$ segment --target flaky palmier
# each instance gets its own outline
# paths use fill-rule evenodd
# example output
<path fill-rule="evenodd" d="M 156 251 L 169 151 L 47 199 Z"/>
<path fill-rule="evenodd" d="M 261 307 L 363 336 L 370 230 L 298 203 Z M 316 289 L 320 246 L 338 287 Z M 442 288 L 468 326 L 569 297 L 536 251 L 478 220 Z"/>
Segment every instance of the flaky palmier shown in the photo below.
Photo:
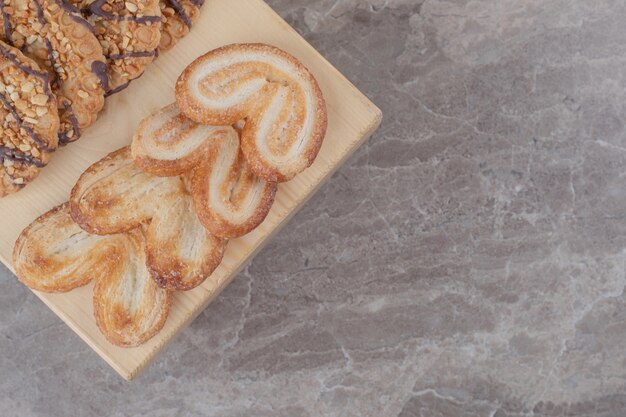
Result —
<path fill-rule="evenodd" d="M 73 220 L 88 232 L 96 234 L 110 234 L 123 232 L 136 227 L 140 224 L 149 220 L 155 213 L 159 205 L 168 195 L 182 192 L 184 186 L 180 177 L 158 177 L 144 172 L 134 165 L 129 147 L 124 147 L 108 155 L 88 168 L 81 176 L 71 192 L 70 205 L 70 212 Z"/>
<path fill-rule="evenodd" d="M 173 103 L 152 114 L 141 121 L 133 137 L 131 151 L 135 164 L 143 170 L 152 174 L 162 176 L 169 176 L 181 174 L 191 169 L 202 161 L 212 142 L 234 130 L 231 126 L 209 126 L 196 123 L 181 113 L 175 103 Z"/>
<path fill-rule="evenodd" d="M 241 236 L 256 228 L 265 218 L 273 203 L 277 188 L 276 183 L 268 182 L 256 176 L 251 170 L 240 149 L 238 133 L 234 130 L 218 141 L 214 141 L 207 154 L 203 163 L 194 170 L 191 181 L 191 187 L 195 210 L 202 224 L 214 235 L 225 238 L 233 238 Z"/>
<path fill-rule="evenodd" d="M 93 295 L 94 314 L 97 325 L 108 341 L 118 346 L 127 347 L 138 346 L 154 336 L 164 325 L 168 315 L 172 299 L 171 291 L 159 287 L 152 278 L 146 266 L 145 241 L 141 226 L 124 234 L 124 250 L 115 273 L 107 274 L 96 280 Z"/>
<path fill-rule="evenodd" d="M 99 236 L 87 233 L 71 220 L 69 209 L 69 203 L 63 203 L 39 217 L 22 232 L 15 244 L 13 254 L 14 267 L 19 280 L 32 289 L 45 292 L 66 292 L 89 283 L 93 279 L 98 279 L 113 273 L 123 253 L 121 245 L 123 239 L 122 235 Z"/>
<path fill-rule="evenodd" d="M 161 206 L 151 221 L 147 234 L 147 266 L 156 282 L 160 287 L 174 290 L 190 290 L 205 281 L 218 266 L 222 259 L 227 241 L 214 236 L 203 227 L 193 209 L 193 203 L 191 197 L 184 192 L 171 197 L 167 203 Z"/>
<path fill-rule="evenodd" d="M 183 71 L 176 84 L 176 98 L 178 106 L 186 116 L 200 123 L 212 125 L 231 125 L 241 119 L 247 119 L 242 135 L 242 149 L 252 171 L 258 176 L 272 182 L 289 180 L 312 164 L 318 153 L 325 135 L 327 124 L 326 106 L 320 89 L 314 77 L 296 58 L 277 48 L 263 44 L 234 44 L 214 50 L 198 58 Z"/>

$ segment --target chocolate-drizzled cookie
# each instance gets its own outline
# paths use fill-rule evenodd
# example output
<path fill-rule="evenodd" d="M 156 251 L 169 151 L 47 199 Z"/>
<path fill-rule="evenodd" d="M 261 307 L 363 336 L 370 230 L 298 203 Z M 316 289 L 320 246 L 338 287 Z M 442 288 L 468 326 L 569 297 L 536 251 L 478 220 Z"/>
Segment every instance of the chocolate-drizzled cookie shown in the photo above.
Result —
<path fill-rule="evenodd" d="M 188 34 L 193 24 L 199 16 L 200 12 L 200 8 L 205 0 L 160 0 L 160 6 L 162 18 L 161 41 L 160 39 L 159 51 L 163 52 L 170 49 L 182 38 Z"/>
<path fill-rule="evenodd" d="M 70 0 L 76 7 L 80 8 L 83 14 L 94 28 L 96 36 L 102 45 L 108 66 L 109 83 L 106 96 L 122 90 L 134 79 L 139 77 L 143 72 L 146 66 L 153 61 L 157 54 L 160 38 L 161 24 L 161 11 L 157 0 Z"/>
<path fill-rule="evenodd" d="M 41 68 L 49 72 L 51 86 L 58 99 L 60 121 L 59 142 L 63 144 L 76 140 L 84 130 L 95 122 L 98 113 L 104 105 L 104 92 L 107 85 L 106 66 L 102 48 L 91 26 L 82 17 L 77 9 L 61 0 L 5 0 L 2 12 L 4 39 L 12 45 L 18 48 L 27 56 L 35 60 Z"/>
<path fill-rule="evenodd" d="M 50 88 L 48 74 L 39 67 L 36 62 L 26 57 L 17 49 L 0 40 L 0 197 L 19 190 L 36 177 L 39 171 L 49 160 L 49 153 L 56 149 L 58 142 L 59 119 L 57 111 L 57 101 Z"/>

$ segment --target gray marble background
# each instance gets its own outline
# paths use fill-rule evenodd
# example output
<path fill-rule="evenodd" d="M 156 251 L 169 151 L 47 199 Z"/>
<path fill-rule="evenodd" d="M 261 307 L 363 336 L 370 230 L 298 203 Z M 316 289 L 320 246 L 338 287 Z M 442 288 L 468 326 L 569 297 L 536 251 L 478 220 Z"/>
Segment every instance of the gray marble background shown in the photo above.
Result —
<path fill-rule="evenodd" d="M 384 110 L 384 124 L 236 280 L 160 357 L 145 374 L 130 384 L 122 380 L 6 270 L 0 271 L 0 416 L 316 416 L 483 416 L 487 417 L 556 416 L 622 417 L 626 415 L 626 130 L 626 1 L 614 0 L 271 0 L 269 4 Z"/>

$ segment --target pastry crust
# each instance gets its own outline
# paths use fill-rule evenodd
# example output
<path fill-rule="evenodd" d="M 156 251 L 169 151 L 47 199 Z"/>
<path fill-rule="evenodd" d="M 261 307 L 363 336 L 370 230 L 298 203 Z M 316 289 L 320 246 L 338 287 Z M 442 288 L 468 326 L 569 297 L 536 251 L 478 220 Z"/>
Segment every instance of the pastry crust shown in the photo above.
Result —
<path fill-rule="evenodd" d="M 203 228 L 193 209 L 193 203 L 191 197 L 184 192 L 170 198 L 153 217 L 147 232 L 147 266 L 158 285 L 163 288 L 184 291 L 194 288 L 206 280 L 221 262 L 227 241 L 216 237 Z"/>
<path fill-rule="evenodd" d="M 296 58 L 275 47 L 263 44 L 233 44 L 212 51 L 198 58 L 183 71 L 176 83 L 176 98 L 178 106 L 185 115 L 196 122 L 212 125 L 230 125 L 244 118 L 247 122 L 242 135 L 242 149 L 252 171 L 258 176 L 272 182 L 281 182 L 289 180 L 312 164 L 318 153 L 324 138 L 327 126 L 327 112 L 323 96 L 315 78 Z"/>
<path fill-rule="evenodd" d="M 121 245 L 123 237 L 119 235 L 105 236 L 90 235 L 73 222 L 69 213 L 69 204 L 65 203 L 52 209 L 35 220 L 21 234 L 14 245 L 13 260 L 18 279 L 32 289 L 45 292 L 66 292 L 89 283 L 92 279 L 100 279 L 114 272 L 123 253 Z"/>
<path fill-rule="evenodd" d="M 123 255 L 118 262 L 118 267 L 115 271 L 96 280 L 93 293 L 93 305 L 96 322 L 100 330 L 109 342 L 122 347 L 130 347 L 137 346 L 147 341 L 162 329 L 168 316 L 172 300 L 172 295 L 170 291 L 161 288 L 155 283 L 146 267 L 145 250 L 145 239 L 141 228 L 137 228 L 125 234 Z"/>
<path fill-rule="evenodd" d="M 266 217 L 273 203 L 277 189 L 277 185 L 257 177 L 250 169 L 239 147 L 239 138 L 234 129 L 230 134 L 226 135 L 219 141 L 214 142 L 206 155 L 204 162 L 193 171 L 191 182 L 191 187 L 195 210 L 202 224 L 214 235 L 225 238 L 233 238 L 241 236 L 256 228 Z"/>
<path fill-rule="evenodd" d="M 182 192 L 184 187 L 182 181 L 179 177 L 159 177 L 151 175 L 142 171 L 134 165 L 131 156 L 130 147 L 124 147 L 108 155 L 88 168 L 81 176 L 72 190 L 70 200 L 70 212 L 73 219 L 82 228 L 90 233 L 99 234 L 111 234 L 124 232 L 136 227 L 140 224 L 148 221 L 154 215 L 162 201 L 166 201 L 168 195 Z"/>
<path fill-rule="evenodd" d="M 135 164 L 144 171 L 160 176 L 170 176 L 182 174 L 200 163 L 204 158 L 212 142 L 218 140 L 225 134 L 234 130 L 229 126 L 209 126 L 198 124 L 184 116 L 174 103 L 159 110 L 141 121 L 133 137 L 131 151 Z"/>

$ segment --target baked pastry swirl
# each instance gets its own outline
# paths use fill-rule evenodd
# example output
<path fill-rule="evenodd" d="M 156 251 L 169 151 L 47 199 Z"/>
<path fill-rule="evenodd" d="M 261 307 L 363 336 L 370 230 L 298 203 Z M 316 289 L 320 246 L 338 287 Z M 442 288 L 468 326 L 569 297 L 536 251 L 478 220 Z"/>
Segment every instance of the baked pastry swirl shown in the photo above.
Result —
<path fill-rule="evenodd" d="M 69 213 L 69 204 L 65 203 L 44 214 L 31 223 L 21 234 L 15 244 L 13 254 L 14 267 L 19 280 L 32 289 L 45 292 L 66 292 L 89 283 L 92 279 L 96 279 L 112 273 L 119 258 L 123 254 L 120 249 L 121 235 L 98 236 L 87 233 L 74 223 Z"/>
<path fill-rule="evenodd" d="M 234 129 L 228 134 L 223 136 L 220 140 L 212 142 L 211 146 L 202 164 L 195 169 L 192 175 L 191 188 L 195 209 L 202 224 L 213 234 L 225 238 L 235 238 L 248 233 L 258 226 L 266 217 L 273 203 L 277 189 L 276 183 L 269 182 L 256 176 L 252 171 L 240 148 L 239 136 Z"/>
<path fill-rule="evenodd" d="M 115 273 L 108 274 L 96 280 L 93 293 L 94 314 L 98 327 L 109 342 L 122 347 L 130 347 L 137 346 L 148 340 L 161 330 L 168 316 L 172 300 L 172 293 L 168 290 L 159 287 L 153 279 L 146 266 L 145 238 L 140 227 L 125 233 L 123 243 L 123 255 L 118 261 Z"/>
<path fill-rule="evenodd" d="M 179 177 L 159 177 L 143 172 L 134 165 L 131 156 L 130 147 L 124 147 L 108 155 L 88 168 L 81 176 L 72 190 L 70 200 L 70 210 L 73 220 L 88 232 L 96 234 L 107 234 L 120 233 L 131 229 L 151 219 L 159 206 L 170 194 L 176 194 L 183 191 L 183 183 Z"/>
<path fill-rule="evenodd" d="M 132 154 L 135 164 L 143 170 L 152 174 L 162 176 L 178 175 L 190 170 L 203 160 L 211 145 L 212 141 L 218 140 L 226 134 L 234 132 L 233 128 L 229 126 L 209 126 L 198 124 L 181 114 L 175 103 L 159 110 L 141 121 L 134 135 L 131 147 Z"/>
<path fill-rule="evenodd" d="M 144 233 L 140 227 L 123 234 L 103 236 L 88 234 L 72 221 L 69 212 L 69 205 L 66 203 L 56 207 L 38 218 L 22 232 L 15 245 L 13 256 L 16 273 L 20 281 L 33 289 L 46 292 L 67 292 L 95 280 L 93 292 L 93 306 L 96 322 L 103 335 L 113 344 L 125 347 L 136 346 L 148 340 L 162 328 L 168 316 L 172 297 L 171 292 L 158 286 L 151 277 L 146 265 L 145 242 Z"/>
<path fill-rule="evenodd" d="M 199 285 L 207 279 L 221 262 L 227 241 L 211 234 L 201 225 L 193 208 L 192 198 L 186 193 L 179 193 L 170 197 L 154 215 L 147 232 L 147 266 L 156 282 L 160 287 L 174 290 L 189 290 Z"/>
<path fill-rule="evenodd" d="M 314 77 L 296 58 L 277 48 L 263 44 L 234 44 L 214 50 L 198 58 L 183 71 L 176 84 L 176 98 L 178 106 L 185 115 L 196 122 L 211 125 L 231 125 L 241 119 L 247 119 L 242 133 L 241 146 L 251 170 L 258 176 L 272 182 L 281 182 L 289 180 L 312 164 L 320 149 L 327 127 L 326 106 L 320 89 Z"/>

